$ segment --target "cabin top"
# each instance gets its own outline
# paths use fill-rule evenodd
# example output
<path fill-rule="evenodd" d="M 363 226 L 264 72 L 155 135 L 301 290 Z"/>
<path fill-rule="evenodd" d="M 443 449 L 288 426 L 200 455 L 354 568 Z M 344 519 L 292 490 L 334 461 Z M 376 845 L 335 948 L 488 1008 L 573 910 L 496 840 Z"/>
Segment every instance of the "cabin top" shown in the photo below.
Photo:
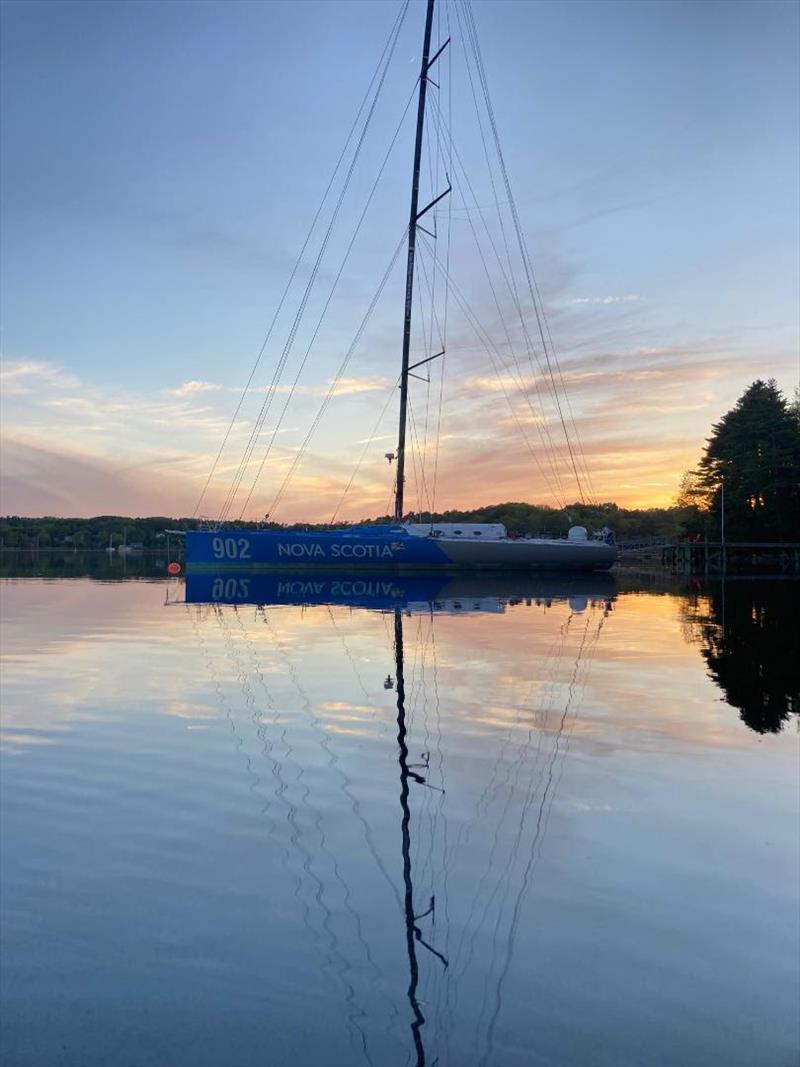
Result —
<path fill-rule="evenodd" d="M 411 536 L 429 536 L 462 537 L 466 540 L 480 537 L 486 539 L 504 539 L 508 536 L 504 524 L 475 523 L 465 522 L 459 523 L 451 523 L 417 524 L 407 523 L 403 525 L 405 529 Z"/>

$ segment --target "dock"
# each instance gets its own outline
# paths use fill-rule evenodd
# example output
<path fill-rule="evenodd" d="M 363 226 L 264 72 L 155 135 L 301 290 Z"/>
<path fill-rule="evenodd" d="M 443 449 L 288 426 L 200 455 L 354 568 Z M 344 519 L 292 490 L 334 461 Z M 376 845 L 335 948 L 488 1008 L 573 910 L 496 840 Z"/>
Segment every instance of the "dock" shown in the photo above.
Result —
<path fill-rule="evenodd" d="M 728 571 L 778 574 L 785 575 L 800 575 L 800 542 L 754 542 L 684 541 L 677 543 L 664 543 L 653 539 L 648 543 L 620 544 L 620 559 L 630 561 L 659 560 L 662 566 L 673 571 L 686 573 L 723 574 Z"/>

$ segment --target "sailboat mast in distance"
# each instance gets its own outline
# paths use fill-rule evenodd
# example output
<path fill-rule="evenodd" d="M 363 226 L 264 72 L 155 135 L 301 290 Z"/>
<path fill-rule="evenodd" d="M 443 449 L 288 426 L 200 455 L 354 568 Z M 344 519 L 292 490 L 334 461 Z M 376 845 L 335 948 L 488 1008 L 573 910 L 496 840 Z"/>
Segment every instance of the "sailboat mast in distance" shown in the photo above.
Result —
<path fill-rule="evenodd" d="M 422 54 L 412 182 L 412 188 L 408 236 L 408 249 L 400 389 L 400 409 L 396 475 L 395 516 L 396 521 L 402 521 L 403 513 L 405 450 L 412 302 L 417 223 L 419 217 L 418 200 L 428 71 L 434 4 L 434 0 L 428 0 Z"/>

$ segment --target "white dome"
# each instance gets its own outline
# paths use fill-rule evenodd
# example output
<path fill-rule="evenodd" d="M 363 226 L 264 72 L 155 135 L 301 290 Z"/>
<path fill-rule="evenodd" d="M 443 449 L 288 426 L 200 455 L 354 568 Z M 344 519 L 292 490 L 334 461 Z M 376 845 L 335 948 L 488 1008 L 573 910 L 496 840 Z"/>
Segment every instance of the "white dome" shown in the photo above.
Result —
<path fill-rule="evenodd" d="M 568 535 L 568 541 L 584 541 L 588 540 L 588 534 L 586 528 L 582 526 L 573 526 L 569 528 Z"/>

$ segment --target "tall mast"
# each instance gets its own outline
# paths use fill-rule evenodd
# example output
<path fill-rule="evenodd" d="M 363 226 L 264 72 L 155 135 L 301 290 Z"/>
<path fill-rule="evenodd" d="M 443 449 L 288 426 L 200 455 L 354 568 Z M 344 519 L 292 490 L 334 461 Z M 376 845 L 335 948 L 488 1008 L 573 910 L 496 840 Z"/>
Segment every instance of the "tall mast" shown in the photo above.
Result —
<path fill-rule="evenodd" d="M 419 216 L 418 203 L 422 147 L 431 37 L 434 5 L 434 0 L 427 0 L 427 9 L 419 83 L 419 92 L 408 239 L 408 250 L 400 390 L 400 405 L 396 476 L 395 521 L 402 522 L 403 512 L 405 451 L 411 326 L 414 268 L 417 225 Z"/>

